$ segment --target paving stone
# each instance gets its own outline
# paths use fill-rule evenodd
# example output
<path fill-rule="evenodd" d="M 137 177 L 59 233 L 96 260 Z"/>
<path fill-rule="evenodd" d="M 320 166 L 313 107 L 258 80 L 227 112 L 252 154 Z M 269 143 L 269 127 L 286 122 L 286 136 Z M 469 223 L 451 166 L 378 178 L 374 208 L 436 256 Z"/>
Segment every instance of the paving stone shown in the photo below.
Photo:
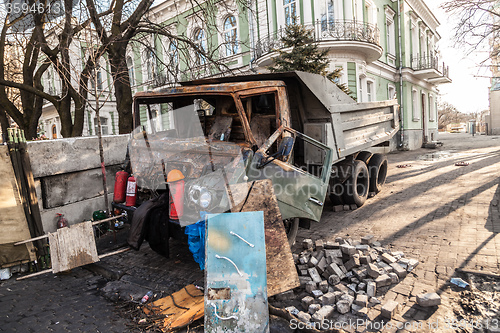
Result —
<path fill-rule="evenodd" d="M 303 248 L 307 250 L 313 250 L 314 246 L 314 244 L 312 240 L 313 239 L 304 239 L 302 243 Z"/>
<path fill-rule="evenodd" d="M 420 306 L 427 307 L 436 306 L 441 304 L 441 297 L 436 293 L 428 293 L 424 294 L 421 294 L 417 295 L 417 302 Z"/>
<path fill-rule="evenodd" d="M 335 309 L 333 306 L 327 305 L 325 306 L 324 306 L 319 310 L 312 316 L 311 321 L 321 323 L 325 320 L 331 317 Z"/>
<path fill-rule="evenodd" d="M 381 259 L 388 264 L 391 264 L 396 262 L 397 261 L 394 257 L 387 253 L 384 253 L 381 255 Z"/>
<path fill-rule="evenodd" d="M 304 309 L 308 309 L 311 304 L 315 303 L 315 298 L 311 296 L 306 296 L 302 298 L 301 303 Z"/>
<path fill-rule="evenodd" d="M 321 309 L 321 305 L 319 304 L 311 304 L 310 306 L 309 304 L 308 312 L 311 316 L 312 315 L 320 309 Z"/>
<path fill-rule="evenodd" d="M 370 277 L 374 278 L 378 278 L 380 275 L 379 269 L 375 264 L 369 263 L 367 268 L 367 272 Z"/>
<path fill-rule="evenodd" d="M 276 295 L 277 300 L 282 301 L 291 300 L 295 298 L 295 295 L 293 290 L 289 290 L 282 293 Z"/>
<path fill-rule="evenodd" d="M 309 275 L 314 282 L 318 283 L 322 281 L 322 279 L 319 274 L 316 268 L 314 266 L 313 268 L 309 268 L 308 271 Z"/>
<path fill-rule="evenodd" d="M 288 306 L 290 307 L 286 307 L 285 310 L 289 312 L 291 314 L 297 316 L 300 311 L 294 306 Z M 308 297 L 310 297 L 309 295 Z"/>
<path fill-rule="evenodd" d="M 329 292 L 321 296 L 320 300 L 322 305 L 328 305 L 335 304 L 336 302 L 336 294 L 332 292 Z"/>
<path fill-rule="evenodd" d="M 389 300 L 382 306 L 381 313 L 382 316 L 388 319 L 392 319 L 393 317 L 398 311 L 399 304 L 396 302 L 392 300 Z"/>
<path fill-rule="evenodd" d="M 308 293 L 310 293 L 314 290 L 317 290 L 318 289 L 317 284 L 316 282 L 312 281 L 306 283 L 305 288 Z"/>
<path fill-rule="evenodd" d="M 318 271 L 318 272 L 322 274 L 326 269 L 327 265 L 328 265 L 325 257 L 322 257 L 319 261 L 316 267 Z"/>
<path fill-rule="evenodd" d="M 357 305 L 362 307 L 366 307 L 368 303 L 368 296 L 364 295 L 357 295 L 357 296 L 354 302 Z"/>
<path fill-rule="evenodd" d="M 328 277 L 328 283 L 332 286 L 334 286 L 340 283 L 341 281 L 339 277 L 335 274 L 333 274 Z"/>
<path fill-rule="evenodd" d="M 340 245 L 341 252 L 347 255 L 351 256 L 357 253 L 357 251 L 355 247 L 348 244 L 344 244 Z"/>
<path fill-rule="evenodd" d="M 311 292 L 315 298 L 319 298 L 319 297 L 323 296 L 323 292 L 320 290 L 314 290 Z"/>
<path fill-rule="evenodd" d="M 418 260 L 414 259 L 409 259 L 408 265 L 407 269 L 409 273 L 410 272 L 416 268 L 418 266 L 419 262 Z"/>
<path fill-rule="evenodd" d="M 392 272 L 388 274 L 391 280 L 391 284 L 395 284 L 399 283 L 399 278 L 397 274 Z"/>
<path fill-rule="evenodd" d="M 372 262 L 372 260 L 370 256 L 371 255 L 363 255 L 365 256 L 360 256 L 360 263 L 363 264 L 367 265 L 368 264 Z"/>
<path fill-rule="evenodd" d="M 367 244 L 369 245 L 373 243 L 374 237 L 373 235 L 367 235 L 361 238 L 361 243 L 363 244 Z"/>
<path fill-rule="evenodd" d="M 351 271 L 352 269 L 360 266 L 359 256 L 357 255 L 353 255 L 353 257 L 344 264 L 344 268 L 345 267 L 347 271 Z"/>
<path fill-rule="evenodd" d="M 306 322 L 310 322 L 311 318 L 311 315 L 305 312 L 301 311 L 297 314 L 297 318 L 303 322 L 308 323 Z"/>
<path fill-rule="evenodd" d="M 322 251 L 324 248 L 324 244 L 323 240 L 316 240 L 315 244 L 316 250 L 317 251 Z"/>
<path fill-rule="evenodd" d="M 318 284 L 319 291 L 320 289 L 323 293 L 327 293 L 328 291 L 328 286 L 329 288 L 328 281 L 324 280 L 322 281 Z"/>
<path fill-rule="evenodd" d="M 348 205 L 343 205 L 343 210 L 345 211 L 349 211 L 350 210 L 350 206 Z"/>
<path fill-rule="evenodd" d="M 337 264 L 333 263 L 327 266 L 327 271 L 331 274 L 336 274 L 341 280 L 345 278 L 346 276 L 340 267 L 344 267 L 342 266 L 339 267 Z"/>
<path fill-rule="evenodd" d="M 299 281 L 301 286 L 304 287 L 307 283 L 308 282 L 313 280 L 308 276 L 299 276 Z"/>
<path fill-rule="evenodd" d="M 338 242 L 327 241 L 325 245 L 325 249 L 339 249 L 340 245 Z"/>
<path fill-rule="evenodd" d="M 371 281 L 367 283 L 367 289 L 366 291 L 368 296 L 370 297 L 374 297 L 376 294 L 376 283 L 373 281 Z"/>
<path fill-rule="evenodd" d="M 339 313 L 344 314 L 348 313 L 350 311 L 351 307 L 350 303 L 346 300 L 339 300 L 336 304 L 336 308 Z"/>
<path fill-rule="evenodd" d="M 355 210 L 359 207 L 355 204 L 352 204 L 349 206 L 351 210 Z"/>
<path fill-rule="evenodd" d="M 308 265 L 310 268 L 314 267 L 318 264 L 318 260 L 313 256 L 311 256 L 311 258 L 309 260 Z"/>
<path fill-rule="evenodd" d="M 381 288 L 382 287 L 391 285 L 392 281 L 388 274 L 384 274 L 375 279 L 375 281 L 377 288 Z"/>
<path fill-rule="evenodd" d="M 344 210 L 344 209 L 343 205 L 337 205 L 333 207 L 333 211 L 336 212 L 340 212 Z"/>
<path fill-rule="evenodd" d="M 400 279 L 404 279 L 407 275 L 407 273 L 406 269 L 402 267 L 399 263 L 393 263 L 389 265 L 393 268 L 395 274 L 396 273 Z"/>

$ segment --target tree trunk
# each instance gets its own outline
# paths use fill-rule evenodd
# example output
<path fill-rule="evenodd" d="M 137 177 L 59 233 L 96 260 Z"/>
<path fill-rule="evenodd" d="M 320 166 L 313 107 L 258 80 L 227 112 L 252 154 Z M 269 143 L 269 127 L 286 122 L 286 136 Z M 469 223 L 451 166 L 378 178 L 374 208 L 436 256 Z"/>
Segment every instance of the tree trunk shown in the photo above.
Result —
<path fill-rule="evenodd" d="M 4 143 L 8 141 L 8 133 L 7 129 L 9 128 L 9 122 L 5 111 L 1 110 L 0 111 L 0 122 L 2 133 L 2 140 Z"/>
<path fill-rule="evenodd" d="M 130 133 L 133 129 L 132 103 L 133 101 L 132 93 L 130 85 L 130 80 L 126 60 L 126 47 L 122 47 L 114 45 L 110 45 L 109 51 L 111 68 L 117 106 L 117 110 L 119 117 L 118 123 L 119 127 L 119 134 L 125 134 Z"/>

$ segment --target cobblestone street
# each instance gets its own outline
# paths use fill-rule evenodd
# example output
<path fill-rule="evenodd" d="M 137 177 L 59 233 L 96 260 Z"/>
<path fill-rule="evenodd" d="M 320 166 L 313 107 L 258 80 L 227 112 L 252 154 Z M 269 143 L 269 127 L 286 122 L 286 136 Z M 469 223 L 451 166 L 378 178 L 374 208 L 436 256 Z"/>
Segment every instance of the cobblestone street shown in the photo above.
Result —
<path fill-rule="evenodd" d="M 449 281 L 456 269 L 480 271 L 500 274 L 500 216 L 499 211 L 500 137 L 475 136 L 444 133 L 439 138 L 445 145 L 437 149 L 425 149 L 389 154 L 389 177 L 382 192 L 367 201 L 365 205 L 353 211 L 333 212 L 331 204 L 326 204 L 321 223 L 313 223 L 310 230 L 300 230 L 296 247 L 300 247 L 303 238 L 334 240 L 336 236 L 357 239 L 370 234 L 384 246 L 403 252 L 409 257 L 418 259 L 421 263 L 403 281 L 388 291 L 381 300 L 394 299 L 404 306 L 395 320 L 400 322 L 413 320 L 427 322 L 457 318 L 457 303 L 460 299 L 459 291 L 450 287 Z M 163 258 L 153 252 L 145 243 L 139 252 L 131 251 L 105 258 L 98 264 L 116 276 L 112 282 L 79 267 L 68 274 L 56 276 L 49 274 L 15 282 L 15 276 L 0 283 L 0 332 L 128 332 L 133 330 L 128 326 L 132 320 L 118 313 L 115 304 L 102 296 L 102 288 L 122 299 L 142 297 L 148 289 L 166 296 L 189 283 L 203 284 L 203 274 L 187 252 L 187 245 L 171 241 L 171 259 Z M 432 311 L 406 305 L 415 301 L 415 295 L 425 291 L 441 293 L 442 305 Z M 474 332 L 440 327 L 436 332 Z M 484 332 L 500 332 L 500 327 L 494 327 Z M 468 162 L 468 166 L 455 166 L 456 162 Z M 399 330 L 429 332 L 429 329 Z"/>

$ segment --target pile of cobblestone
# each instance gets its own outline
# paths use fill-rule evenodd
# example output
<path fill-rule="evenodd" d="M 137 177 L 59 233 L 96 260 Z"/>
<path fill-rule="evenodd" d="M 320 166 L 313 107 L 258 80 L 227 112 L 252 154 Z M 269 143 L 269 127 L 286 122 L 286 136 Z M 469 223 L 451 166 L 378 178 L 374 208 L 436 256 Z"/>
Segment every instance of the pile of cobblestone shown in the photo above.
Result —
<path fill-rule="evenodd" d="M 299 275 L 301 286 L 307 292 L 307 296 L 301 298 L 301 310 L 294 306 L 287 307 L 286 310 L 303 322 L 321 323 L 331 317 L 336 312 L 343 314 L 351 313 L 362 318 L 366 318 L 370 308 L 382 303 L 377 297 L 383 296 L 383 291 L 403 280 L 419 263 L 417 259 L 406 258 L 404 253 L 400 251 L 392 251 L 381 246 L 380 242 L 375 242 L 371 234 L 358 241 L 337 237 L 334 242 L 318 240 L 314 242 L 310 239 L 304 239 L 302 252 L 294 254 L 294 259 Z M 396 301 L 390 300 L 381 306 L 381 316 L 390 319 L 397 313 L 399 305 Z M 432 306 L 441 304 L 438 294 L 421 294 L 417 299 L 420 306 Z M 282 300 L 295 296 L 293 290 L 277 296 Z"/>

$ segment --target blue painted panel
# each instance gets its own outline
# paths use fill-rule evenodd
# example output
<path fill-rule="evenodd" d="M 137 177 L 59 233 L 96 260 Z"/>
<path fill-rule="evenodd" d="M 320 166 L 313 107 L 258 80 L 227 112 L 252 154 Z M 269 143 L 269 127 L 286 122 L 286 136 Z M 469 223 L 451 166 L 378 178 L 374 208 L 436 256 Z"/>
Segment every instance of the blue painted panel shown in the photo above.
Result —
<path fill-rule="evenodd" d="M 207 225 L 206 260 L 205 317 L 205 332 L 269 332 L 268 324 L 269 320 L 267 296 L 266 256 L 265 245 L 264 222 L 263 211 L 256 212 L 228 213 L 213 215 L 208 215 Z"/>

